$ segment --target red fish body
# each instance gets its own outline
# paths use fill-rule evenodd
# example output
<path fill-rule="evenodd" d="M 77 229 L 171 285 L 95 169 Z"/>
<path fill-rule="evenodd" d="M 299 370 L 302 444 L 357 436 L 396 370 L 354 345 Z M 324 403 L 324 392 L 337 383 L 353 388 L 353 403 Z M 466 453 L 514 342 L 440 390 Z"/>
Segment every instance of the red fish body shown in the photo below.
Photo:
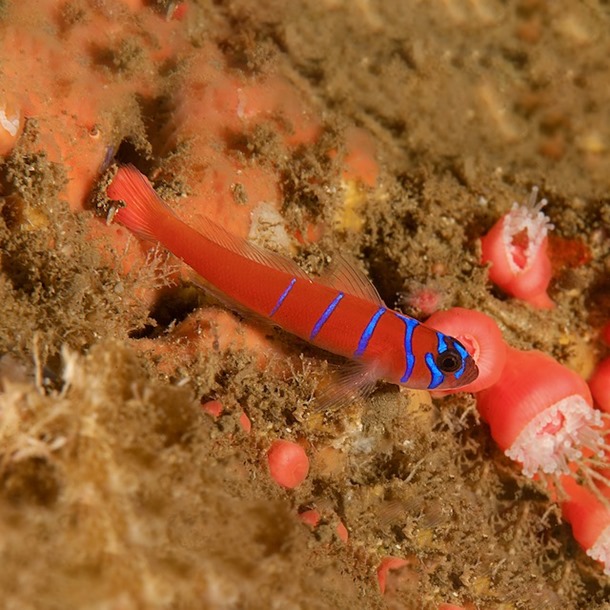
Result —
<path fill-rule="evenodd" d="M 313 280 L 292 261 L 258 247 L 230 234 L 207 219 L 198 231 L 181 221 L 156 194 L 148 180 L 135 167 L 120 167 L 107 191 L 108 198 L 126 203 L 115 214 L 115 219 L 141 237 L 155 240 L 189 265 L 217 292 L 242 309 L 248 310 L 318 347 L 358 363 L 344 383 L 351 392 L 367 390 L 378 378 L 416 389 L 447 389 L 460 387 L 474 380 L 478 373 L 476 365 L 463 346 L 455 339 L 426 326 L 418 321 L 386 307 L 371 284 L 359 271 L 344 262 L 328 277 Z"/>

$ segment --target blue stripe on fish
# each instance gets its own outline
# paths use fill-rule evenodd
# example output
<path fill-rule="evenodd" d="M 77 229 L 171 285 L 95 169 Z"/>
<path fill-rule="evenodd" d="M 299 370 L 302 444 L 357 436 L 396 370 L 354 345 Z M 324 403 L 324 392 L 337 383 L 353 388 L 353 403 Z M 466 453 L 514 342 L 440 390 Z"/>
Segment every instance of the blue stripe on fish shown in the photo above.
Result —
<path fill-rule="evenodd" d="M 322 314 L 315 324 L 312 331 L 310 335 L 310 339 L 313 340 L 317 335 L 320 331 L 343 297 L 345 293 L 339 292 L 337 296 L 333 300 Z"/>
<path fill-rule="evenodd" d="M 453 345 L 460 355 L 462 359 L 462 363 L 460 369 L 456 371 L 454 375 L 455 379 L 459 379 L 465 371 L 466 362 L 469 355 L 467 351 L 458 341 L 454 341 Z"/>
<path fill-rule="evenodd" d="M 359 357 L 363 354 L 366 349 L 377 324 L 382 315 L 388 310 L 384 307 L 380 307 L 371 318 L 363 332 L 359 340 L 357 349 L 354 353 L 354 357 Z"/>
<path fill-rule="evenodd" d="M 437 332 L 438 348 L 438 353 L 441 353 L 447 350 L 448 348 L 445 335 L 439 332 Z"/>
<path fill-rule="evenodd" d="M 425 354 L 425 361 L 431 374 L 431 381 L 427 388 L 430 390 L 434 389 L 437 387 L 443 382 L 445 377 L 436 364 L 435 359 L 432 353 L 429 352 Z"/>
<path fill-rule="evenodd" d="M 279 298 L 269 315 L 271 318 L 277 311 L 283 303 L 286 298 L 292 289 L 296 282 L 296 278 L 293 277 L 287 287 Z"/>
<path fill-rule="evenodd" d="M 404 348 L 406 364 L 404 373 L 400 381 L 403 383 L 407 382 L 412 374 L 415 362 L 415 357 L 413 353 L 412 344 L 413 333 L 415 328 L 421 323 L 413 318 L 411 318 L 400 314 L 396 314 L 405 324 Z"/>

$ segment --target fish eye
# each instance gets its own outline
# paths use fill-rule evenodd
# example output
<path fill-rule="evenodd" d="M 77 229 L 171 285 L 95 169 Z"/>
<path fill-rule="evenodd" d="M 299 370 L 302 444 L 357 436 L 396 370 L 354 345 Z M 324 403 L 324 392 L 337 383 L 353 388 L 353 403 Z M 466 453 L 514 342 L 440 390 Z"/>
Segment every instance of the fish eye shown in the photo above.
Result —
<path fill-rule="evenodd" d="M 449 348 L 438 355 L 436 359 L 437 367 L 444 373 L 453 373 L 460 369 L 462 365 L 462 358 L 457 350 Z"/>

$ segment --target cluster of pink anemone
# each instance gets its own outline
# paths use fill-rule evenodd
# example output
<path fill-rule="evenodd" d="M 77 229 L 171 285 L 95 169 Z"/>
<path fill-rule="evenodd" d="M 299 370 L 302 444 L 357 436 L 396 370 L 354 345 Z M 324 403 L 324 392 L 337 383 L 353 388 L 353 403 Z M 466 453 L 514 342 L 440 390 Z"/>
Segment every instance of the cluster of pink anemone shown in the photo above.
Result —
<path fill-rule="evenodd" d="M 565 518 L 571 523 L 575 537 L 589 555 L 603 563 L 606 573 L 610 574 L 610 466 L 608 438 L 610 419 L 601 403 L 595 404 L 589 385 L 582 377 L 548 355 L 536 350 L 522 351 L 507 345 L 497 324 L 487 315 L 477 311 L 455 308 L 447 311 L 435 313 L 427 320 L 427 324 L 460 340 L 475 359 L 480 371 L 479 378 L 460 390 L 474 392 L 480 417 L 489 425 L 492 437 L 507 456 L 519 463 L 525 476 L 545 480 L 562 507 Z"/>
<path fill-rule="evenodd" d="M 526 475 L 551 477 L 550 488 L 561 505 L 564 516 L 571 524 L 575 538 L 590 556 L 604 564 L 606 574 L 610 574 L 610 472 L 608 436 L 610 405 L 610 357 L 603 358 L 597 365 L 588 382 L 550 357 L 538 351 L 521 351 L 504 345 L 498 330 L 489 331 L 492 321 L 481 313 L 461 311 L 434 314 L 427 322 L 446 332 L 466 332 L 465 342 L 470 341 L 481 353 L 478 362 L 481 373 L 476 387 L 463 388 L 475 392 L 480 415 L 490 426 L 492 436 L 509 457 L 520 462 Z M 482 262 L 489 264 L 489 279 L 506 293 L 539 308 L 553 308 L 554 304 L 547 292 L 553 272 L 548 250 L 548 231 L 554 227 L 542 211 L 547 200 L 536 203 L 538 189 L 534 188 L 526 205 L 513 204 L 512 209 L 500 219 L 482 239 Z M 610 347 L 610 322 L 600 332 L 601 342 Z M 493 371 L 487 382 L 487 371 Z"/>

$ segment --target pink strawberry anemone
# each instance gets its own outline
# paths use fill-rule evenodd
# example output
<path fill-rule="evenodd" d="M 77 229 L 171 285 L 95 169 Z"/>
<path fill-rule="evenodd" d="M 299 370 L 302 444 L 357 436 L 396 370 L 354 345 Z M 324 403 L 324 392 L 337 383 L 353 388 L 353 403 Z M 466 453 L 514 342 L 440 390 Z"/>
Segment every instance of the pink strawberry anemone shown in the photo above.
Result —
<path fill-rule="evenodd" d="M 478 392 L 496 383 L 501 374 L 506 362 L 506 345 L 503 340 L 501 331 L 495 321 L 489 316 L 481 312 L 456 307 L 449 310 L 436 312 L 426 320 L 426 324 L 448 335 L 456 337 L 474 359 L 479 370 L 479 375 L 475 381 L 462 387 L 458 390 L 448 390 L 438 393 L 442 395 L 459 391 Z"/>
<path fill-rule="evenodd" d="M 563 517 L 570 523 L 574 537 L 584 550 L 588 556 L 604 565 L 604 573 L 610 577 L 610 500 L 608 496 L 609 488 L 602 486 L 603 494 L 595 493 L 591 490 L 579 484 L 571 477 L 562 476 L 560 482 L 560 501 Z"/>
<path fill-rule="evenodd" d="M 489 388 L 477 393 L 477 407 L 482 417 L 490 426 L 492 436 L 508 457 L 520 463 L 526 476 L 572 474 L 574 469 L 595 488 L 595 480 L 606 479 L 595 469 L 604 462 L 600 460 L 607 449 L 606 430 L 607 415 L 594 408 L 590 391 L 585 381 L 578 375 L 549 356 L 538 351 L 522 351 L 508 347 L 507 363 L 498 382 Z"/>
<path fill-rule="evenodd" d="M 542 211 L 547 202 L 545 198 L 536 204 L 538 188 L 534 186 L 529 201 L 524 206 L 514 203 L 510 211 L 501 218 L 481 240 L 482 250 L 482 262 L 491 264 L 489 271 L 489 279 L 507 294 L 527 302 L 537 308 L 549 309 L 555 307 L 547 292 L 552 273 L 551 262 L 547 252 L 548 246 L 548 231 L 554 227 Z"/>
<path fill-rule="evenodd" d="M 595 401 L 599 408 L 605 412 L 610 413 L 610 357 L 608 357 L 598 363 L 593 373 L 588 382 L 592 394 Z"/>

